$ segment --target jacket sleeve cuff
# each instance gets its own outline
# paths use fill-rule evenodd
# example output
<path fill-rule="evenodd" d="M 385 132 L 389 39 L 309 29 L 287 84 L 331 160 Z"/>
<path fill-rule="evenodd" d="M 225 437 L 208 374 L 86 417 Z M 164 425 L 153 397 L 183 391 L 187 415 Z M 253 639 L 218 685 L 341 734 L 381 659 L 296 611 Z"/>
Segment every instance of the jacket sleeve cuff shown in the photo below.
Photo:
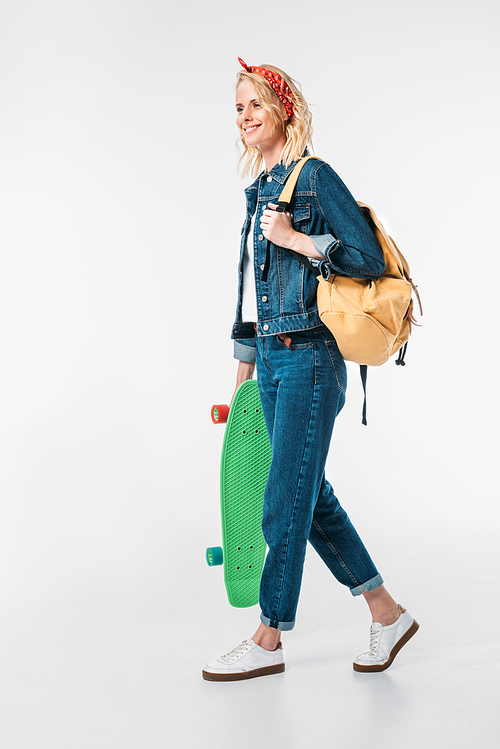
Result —
<path fill-rule="evenodd" d="M 255 363 L 256 359 L 255 340 L 250 339 L 246 339 L 244 344 L 242 341 L 236 340 L 234 342 L 234 358 L 240 361 L 243 361 L 249 363 Z"/>
<path fill-rule="evenodd" d="M 327 257 L 327 253 L 336 242 L 337 241 L 333 235 L 329 234 L 323 235 L 309 235 L 309 239 L 310 238 L 317 252 L 322 255 L 323 259 Z"/>

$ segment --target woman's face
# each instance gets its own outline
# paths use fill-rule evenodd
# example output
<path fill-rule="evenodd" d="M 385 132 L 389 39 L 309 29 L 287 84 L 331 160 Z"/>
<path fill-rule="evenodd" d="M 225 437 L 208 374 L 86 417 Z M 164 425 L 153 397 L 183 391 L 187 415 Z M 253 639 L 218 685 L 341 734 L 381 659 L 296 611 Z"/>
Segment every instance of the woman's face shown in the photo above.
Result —
<path fill-rule="evenodd" d="M 236 123 L 245 139 L 248 146 L 258 146 L 264 151 L 278 146 L 285 138 L 285 131 L 284 126 L 274 128 L 270 112 L 262 107 L 258 100 L 255 92 L 249 85 L 242 81 L 238 86 L 236 92 L 236 104 L 237 118 Z"/>

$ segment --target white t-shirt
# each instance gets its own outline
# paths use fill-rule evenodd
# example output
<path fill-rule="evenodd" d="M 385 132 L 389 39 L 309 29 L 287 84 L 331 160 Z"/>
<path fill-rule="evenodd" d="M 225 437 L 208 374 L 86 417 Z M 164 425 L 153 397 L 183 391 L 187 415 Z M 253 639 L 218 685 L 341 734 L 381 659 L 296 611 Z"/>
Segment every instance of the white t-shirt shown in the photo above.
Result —
<path fill-rule="evenodd" d="M 258 318 L 256 296 L 256 292 L 254 262 L 254 242 L 253 242 L 256 213 L 252 217 L 250 228 L 248 234 L 246 247 L 243 262 L 243 279 L 242 302 L 242 322 L 257 322 Z"/>

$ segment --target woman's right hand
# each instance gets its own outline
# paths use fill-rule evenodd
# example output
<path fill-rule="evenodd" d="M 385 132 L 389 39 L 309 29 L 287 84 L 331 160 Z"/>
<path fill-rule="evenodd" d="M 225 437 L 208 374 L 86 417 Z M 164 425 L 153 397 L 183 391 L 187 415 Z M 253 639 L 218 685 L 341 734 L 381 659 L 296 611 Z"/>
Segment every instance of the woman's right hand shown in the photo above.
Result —
<path fill-rule="evenodd" d="M 230 406 L 238 389 L 242 383 L 248 380 L 253 379 L 255 368 L 255 363 L 251 363 L 242 361 L 239 361 L 237 372 L 236 381 L 236 385 L 235 390 L 231 399 Z"/>

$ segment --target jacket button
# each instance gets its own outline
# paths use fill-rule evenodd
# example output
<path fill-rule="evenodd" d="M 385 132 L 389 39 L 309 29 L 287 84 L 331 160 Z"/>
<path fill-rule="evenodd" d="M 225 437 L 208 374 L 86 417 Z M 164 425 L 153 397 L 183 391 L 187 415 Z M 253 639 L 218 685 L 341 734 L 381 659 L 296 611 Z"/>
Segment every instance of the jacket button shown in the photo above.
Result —
<path fill-rule="evenodd" d="M 267 177 L 267 181 L 268 183 L 272 182 L 272 177 L 270 176 Z"/>
<path fill-rule="evenodd" d="M 261 271 L 264 271 L 265 268 L 265 264 L 262 264 L 260 267 Z"/>
<path fill-rule="evenodd" d="M 258 237 L 259 241 L 263 241 L 264 237 L 261 233 Z"/>
<path fill-rule="evenodd" d="M 268 301 L 268 297 L 267 296 L 263 296 L 262 298 L 262 302 L 266 303 Z"/>
<path fill-rule="evenodd" d="M 266 331 L 270 330 L 269 329 L 269 325 L 268 324 L 264 324 L 263 326 L 263 330 Z"/>

